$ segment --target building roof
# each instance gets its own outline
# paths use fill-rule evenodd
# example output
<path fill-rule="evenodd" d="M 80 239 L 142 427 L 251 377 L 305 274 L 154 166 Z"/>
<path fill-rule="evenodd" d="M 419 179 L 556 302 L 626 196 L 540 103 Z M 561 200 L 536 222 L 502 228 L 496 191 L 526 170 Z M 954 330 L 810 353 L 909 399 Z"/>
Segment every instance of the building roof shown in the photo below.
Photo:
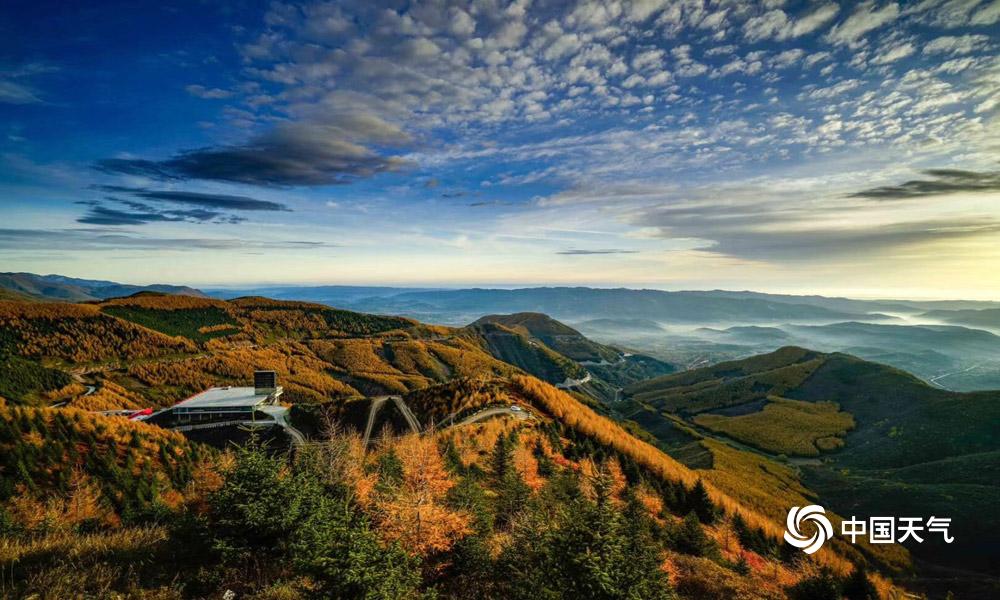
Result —
<path fill-rule="evenodd" d="M 197 394 L 175 405 L 174 408 L 218 408 L 253 407 L 266 401 L 272 394 L 256 394 L 255 387 L 216 387 Z"/>

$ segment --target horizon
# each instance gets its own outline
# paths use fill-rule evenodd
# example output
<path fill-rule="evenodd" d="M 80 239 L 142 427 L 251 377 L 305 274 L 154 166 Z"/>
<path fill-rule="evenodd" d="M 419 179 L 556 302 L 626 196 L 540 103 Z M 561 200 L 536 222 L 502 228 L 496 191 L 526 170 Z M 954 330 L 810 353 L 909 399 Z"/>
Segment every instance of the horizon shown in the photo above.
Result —
<path fill-rule="evenodd" d="M 823 293 L 809 290 L 777 291 L 748 288 L 691 288 L 679 287 L 673 288 L 611 283 L 536 283 L 471 283 L 467 285 L 439 285 L 431 283 L 396 283 L 388 282 L 375 284 L 369 283 L 321 282 L 252 282 L 233 284 L 222 284 L 210 282 L 198 283 L 181 281 L 149 280 L 143 279 L 126 281 L 60 273 L 9 272 L 12 274 L 23 274 L 47 277 L 63 277 L 96 281 L 108 281 L 118 284 L 142 286 L 161 285 L 186 286 L 205 292 L 292 288 L 320 288 L 324 287 L 401 289 L 416 291 L 451 291 L 475 289 L 517 290 L 551 288 L 584 288 L 591 289 L 678 292 L 724 292 L 798 296 L 805 297 L 814 296 L 872 301 L 963 301 L 1000 303 L 1000 297 L 966 297 L 942 295 L 938 296 L 887 296 L 874 293 Z"/>
<path fill-rule="evenodd" d="M 545 284 L 680 289 L 752 289 L 766 292 L 889 298 L 1000 299 L 1000 159 L 995 134 L 1000 124 L 1000 11 L 990 2 L 949 3 L 729 2 L 534 2 L 406 4 L 358 2 L 280 4 L 252 1 L 240 4 L 183 2 L 174 6 L 58 5 L 14 2 L 0 16 L 0 203 L 6 218 L 0 233 L 0 262 L 5 270 L 83 274 L 123 282 L 153 279 L 223 286 L 324 284 L 453 287 Z"/>

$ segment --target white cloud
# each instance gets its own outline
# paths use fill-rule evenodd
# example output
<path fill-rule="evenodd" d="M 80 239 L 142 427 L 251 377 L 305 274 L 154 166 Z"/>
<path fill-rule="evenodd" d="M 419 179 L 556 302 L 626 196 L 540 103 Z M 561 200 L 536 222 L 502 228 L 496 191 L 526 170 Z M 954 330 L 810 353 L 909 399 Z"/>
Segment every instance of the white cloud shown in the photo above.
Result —
<path fill-rule="evenodd" d="M 36 104 L 44 101 L 36 88 L 26 80 L 41 74 L 49 73 L 59 70 L 51 65 L 38 62 L 32 62 L 11 68 L 4 68 L 0 64 L 0 104 Z"/>
<path fill-rule="evenodd" d="M 452 15 L 449 28 L 452 33 L 458 36 L 465 37 L 471 36 L 475 32 L 476 24 L 472 17 L 460 7 L 451 7 Z"/>
<path fill-rule="evenodd" d="M 781 9 L 775 9 L 758 16 L 752 17 L 745 22 L 743 28 L 744 37 L 748 40 L 752 42 L 774 38 L 789 24 L 787 16 Z"/>
<path fill-rule="evenodd" d="M 747 20 L 743 27 L 744 36 L 751 42 L 770 39 L 784 40 L 799 37 L 814 31 L 835 17 L 839 11 L 839 6 L 831 1 L 818 6 L 808 13 L 797 19 L 791 18 L 782 10 L 776 8 Z"/>
<path fill-rule="evenodd" d="M 1000 0 L 995 0 L 984 6 L 973 15 L 970 21 L 971 25 L 982 26 L 991 25 L 1000 21 Z"/>
<path fill-rule="evenodd" d="M 705 73 L 709 70 L 708 66 L 695 60 L 691 56 L 692 47 L 686 44 L 671 49 L 671 54 L 676 64 L 676 71 L 679 76 L 684 77 L 692 77 L 701 75 Z"/>
<path fill-rule="evenodd" d="M 907 11 L 916 15 L 918 21 L 933 26 L 947 28 L 955 28 L 971 26 L 985 26 L 995 24 L 1000 18 L 1000 0 L 995 0 L 984 2 L 980 0 L 925 0 Z"/>
<path fill-rule="evenodd" d="M 789 29 L 779 39 L 793 38 L 810 33 L 814 31 L 835 17 L 839 11 L 839 5 L 833 2 L 829 2 L 819 6 L 811 12 L 799 19 L 792 22 Z"/>
<path fill-rule="evenodd" d="M 861 82 L 856 79 L 852 79 L 839 82 L 831 86 L 814 89 L 804 94 L 804 97 L 815 100 L 818 99 L 829 99 L 843 94 L 860 86 Z"/>
<path fill-rule="evenodd" d="M 651 49 L 638 54 L 631 60 L 632 68 L 639 71 L 655 68 L 663 68 L 663 63 L 664 51 L 660 49 Z"/>
<path fill-rule="evenodd" d="M 633 0 L 627 4 L 626 13 L 627 18 L 631 21 L 643 21 L 662 9 L 665 4 L 667 4 L 667 0 Z"/>
<path fill-rule="evenodd" d="M 979 34 L 971 34 L 959 36 L 944 36 L 936 38 L 925 45 L 923 49 L 924 54 L 944 53 L 952 55 L 968 54 L 983 48 L 989 45 L 990 38 L 988 36 Z"/>
<path fill-rule="evenodd" d="M 555 40 L 544 52 L 544 57 L 548 60 L 556 60 L 579 51 L 582 44 L 578 35 L 574 33 L 565 33 Z"/>
<path fill-rule="evenodd" d="M 805 51 L 800 49 L 789 49 L 778 54 L 771 59 L 771 65 L 778 69 L 786 68 L 798 61 L 805 55 Z"/>
<path fill-rule="evenodd" d="M 900 14 L 899 6 L 894 2 L 890 2 L 877 9 L 874 1 L 867 1 L 860 4 L 850 16 L 842 22 L 832 28 L 825 38 L 834 44 L 849 45 L 855 45 L 866 34 L 896 20 Z"/>
<path fill-rule="evenodd" d="M 983 101 L 983 102 L 976 106 L 975 110 L 976 114 L 990 112 L 998 106 L 1000 106 L 1000 94 L 997 94 Z"/>
<path fill-rule="evenodd" d="M 806 57 L 805 62 L 805 67 L 811 67 L 817 63 L 822 61 L 831 59 L 832 55 L 829 51 L 821 51 L 813 53 Z"/>
<path fill-rule="evenodd" d="M 638 74 L 633 74 L 623 81 L 621 85 L 626 89 L 630 89 L 637 86 L 644 85 L 646 84 L 645 78 Z"/>
<path fill-rule="evenodd" d="M 25 84 L 11 81 L 0 80 L 0 103 L 15 104 L 31 104 L 43 102 L 35 89 Z"/>
<path fill-rule="evenodd" d="M 871 61 L 873 64 L 882 65 L 891 63 L 911 55 L 917 50 L 911 42 L 902 42 L 887 48 L 883 48 Z"/>

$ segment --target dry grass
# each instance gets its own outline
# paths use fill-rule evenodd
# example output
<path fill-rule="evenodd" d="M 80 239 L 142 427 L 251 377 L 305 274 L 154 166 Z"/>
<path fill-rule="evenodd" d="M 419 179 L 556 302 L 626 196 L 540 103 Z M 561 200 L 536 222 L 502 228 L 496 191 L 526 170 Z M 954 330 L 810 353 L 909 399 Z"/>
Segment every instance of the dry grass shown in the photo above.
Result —
<path fill-rule="evenodd" d="M 837 402 L 808 402 L 772 397 L 762 411 L 733 417 L 714 414 L 702 414 L 694 417 L 694 422 L 702 426 L 763 450 L 777 454 L 808 456 L 819 456 L 821 449 L 831 450 L 838 447 L 837 440 L 856 425 L 850 413 L 840 411 Z"/>

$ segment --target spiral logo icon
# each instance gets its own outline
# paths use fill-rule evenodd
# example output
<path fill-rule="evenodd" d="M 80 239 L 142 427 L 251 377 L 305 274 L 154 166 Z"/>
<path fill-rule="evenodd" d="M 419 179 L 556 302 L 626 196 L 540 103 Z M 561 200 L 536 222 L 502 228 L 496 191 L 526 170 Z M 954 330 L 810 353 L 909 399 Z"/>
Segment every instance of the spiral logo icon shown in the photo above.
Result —
<path fill-rule="evenodd" d="M 823 507 L 816 505 L 810 505 L 803 507 L 792 507 L 787 515 L 784 539 L 793 546 L 803 550 L 806 554 L 811 554 L 819 550 L 826 541 L 833 536 L 833 529 L 830 521 L 825 515 L 825 511 Z M 815 530 L 811 536 L 804 535 L 802 528 L 806 522 L 812 522 Z"/>

